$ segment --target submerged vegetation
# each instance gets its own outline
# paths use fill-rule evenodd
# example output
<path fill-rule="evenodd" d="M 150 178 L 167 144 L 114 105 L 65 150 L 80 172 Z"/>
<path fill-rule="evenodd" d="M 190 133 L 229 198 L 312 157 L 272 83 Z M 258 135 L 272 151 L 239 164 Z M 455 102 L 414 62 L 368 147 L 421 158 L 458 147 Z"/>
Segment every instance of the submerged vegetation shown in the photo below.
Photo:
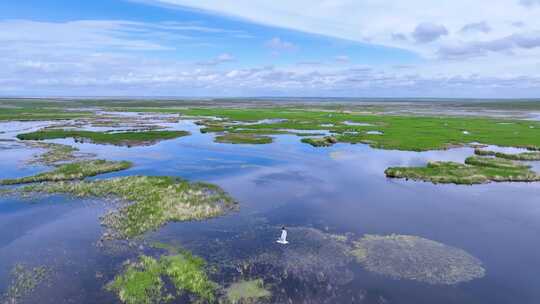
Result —
<path fill-rule="evenodd" d="M 498 182 L 510 181 L 521 182 L 525 182 L 540 181 L 540 175 L 530 170 L 529 166 L 509 160 L 498 158 L 473 156 L 466 159 L 464 164 L 453 162 L 430 162 L 424 167 L 394 167 L 388 168 L 385 172 L 386 176 L 392 178 L 402 178 L 440 183 L 469 184 L 477 184 L 486 183 L 491 181 Z"/>
<path fill-rule="evenodd" d="M 271 292 L 264 288 L 263 280 L 259 279 L 255 279 L 257 280 L 242 281 L 234 283 L 226 289 L 226 298 L 229 304 L 241 304 L 258 303 L 259 300 L 267 298 L 271 296 Z"/>
<path fill-rule="evenodd" d="M 65 193 L 83 197 L 89 196 L 102 197 L 114 196 L 131 203 L 104 216 L 103 224 L 111 230 L 107 232 L 106 238 L 129 238 L 139 236 L 148 231 L 156 229 L 171 221 L 201 220 L 222 215 L 236 205 L 233 199 L 220 188 L 214 185 L 203 183 L 192 183 L 178 178 L 150 176 L 132 176 L 110 179 L 90 181 L 47 183 L 26 186 L 20 190 L 26 192 Z"/>
<path fill-rule="evenodd" d="M 497 158 L 507 159 L 511 160 L 528 161 L 539 161 L 540 159 L 540 151 L 522 152 L 523 153 L 512 154 L 492 151 L 479 149 L 475 149 L 475 153 L 476 155 L 485 156 L 493 156 Z"/>
<path fill-rule="evenodd" d="M 215 141 L 220 143 L 243 144 L 267 144 L 273 141 L 272 137 L 255 134 L 243 133 L 227 133 L 225 134 L 216 136 Z"/>
<path fill-rule="evenodd" d="M 11 274 L 12 278 L 7 291 L 3 296 L 2 303 L 18 303 L 22 299 L 30 294 L 50 276 L 50 269 L 44 266 L 29 267 L 22 264 L 18 264 L 12 269 Z"/>
<path fill-rule="evenodd" d="M 117 132 L 113 133 L 109 132 L 101 132 L 55 129 L 47 129 L 39 131 L 17 135 L 17 138 L 24 140 L 43 140 L 52 139 L 73 138 L 78 141 L 82 141 L 87 140 L 93 143 L 100 144 L 107 144 L 125 146 L 151 145 L 163 140 L 172 139 L 189 135 L 189 132 L 185 131 L 151 131 L 129 132 Z"/>
<path fill-rule="evenodd" d="M 88 161 L 84 161 L 61 165 L 52 171 L 42 173 L 32 176 L 14 179 L 10 179 L 0 180 L 0 185 L 9 185 L 40 182 L 51 181 L 50 182 L 82 179 L 89 177 L 95 176 L 100 174 L 118 171 L 125 170 L 131 167 L 132 163 L 125 161 L 118 162 L 102 160 L 90 160 Z"/>
<path fill-rule="evenodd" d="M 107 285 L 107 289 L 116 293 L 122 302 L 128 304 L 165 303 L 185 293 L 197 297 L 197 300 L 211 303 L 215 302 L 215 292 L 218 285 L 210 280 L 205 270 L 206 263 L 202 258 L 194 256 L 189 252 L 180 250 L 176 254 L 163 256 L 158 259 L 147 256 L 141 256 L 137 262 L 127 264 L 123 272 L 115 277 L 114 280 Z M 169 290 L 163 279 L 167 279 L 171 284 L 174 290 Z"/>
<path fill-rule="evenodd" d="M 463 250 L 445 245 L 434 241 L 415 236 L 399 235 L 380 236 L 376 235 L 366 235 L 354 244 L 353 254 L 360 263 L 370 271 L 398 279 L 408 279 L 433 284 L 442 284 L 451 285 L 483 277 L 486 273 L 480 261 Z"/>

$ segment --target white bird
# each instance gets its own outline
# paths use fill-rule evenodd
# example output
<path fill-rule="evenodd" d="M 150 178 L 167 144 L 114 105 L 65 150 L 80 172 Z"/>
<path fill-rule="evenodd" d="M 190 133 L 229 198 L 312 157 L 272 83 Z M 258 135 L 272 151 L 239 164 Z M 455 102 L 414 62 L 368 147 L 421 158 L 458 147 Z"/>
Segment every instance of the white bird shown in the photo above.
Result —
<path fill-rule="evenodd" d="M 277 241 L 277 243 L 284 244 L 284 245 L 290 243 L 286 240 L 287 236 L 287 231 L 284 226 L 282 229 L 282 232 L 280 237 Z"/>

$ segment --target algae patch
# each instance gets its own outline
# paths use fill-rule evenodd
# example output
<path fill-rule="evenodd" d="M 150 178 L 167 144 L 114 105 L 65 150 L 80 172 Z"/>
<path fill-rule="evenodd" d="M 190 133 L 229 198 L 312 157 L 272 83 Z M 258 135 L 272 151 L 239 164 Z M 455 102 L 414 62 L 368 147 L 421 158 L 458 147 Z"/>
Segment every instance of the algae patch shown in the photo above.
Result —
<path fill-rule="evenodd" d="M 51 181 L 61 181 L 81 179 L 98 175 L 100 174 L 118 171 L 125 170 L 131 167 L 132 163 L 125 161 L 118 162 L 102 160 L 93 160 L 89 161 L 85 161 L 61 165 L 52 171 L 42 173 L 32 176 L 14 179 L 10 179 L 0 180 L 0 185 L 9 185 L 40 182 Z"/>
<path fill-rule="evenodd" d="M 234 304 L 238 304 L 257 303 L 261 299 L 269 298 L 271 296 L 271 292 L 264 287 L 263 280 L 259 279 L 254 280 L 246 281 L 241 281 L 234 283 L 226 289 L 226 298 L 229 303 Z"/>
<path fill-rule="evenodd" d="M 416 236 L 398 235 L 381 236 L 377 235 L 366 235 L 354 244 L 354 248 L 351 252 L 356 258 L 367 270 L 398 279 L 408 279 L 433 284 L 440 284 L 451 285 L 473 280 L 485 276 L 485 271 L 480 261 L 463 250 Z"/>
<path fill-rule="evenodd" d="M 158 259 L 143 255 L 135 263 L 128 263 L 123 272 L 115 277 L 114 280 L 107 285 L 108 290 L 116 293 L 122 302 L 127 304 L 154 303 L 163 303 L 171 301 L 177 297 L 186 293 L 194 296 L 198 299 L 210 303 L 215 302 L 215 293 L 218 285 L 210 280 L 205 270 L 206 264 L 202 258 L 192 255 L 191 252 L 179 250 L 176 254 L 163 256 Z"/>
<path fill-rule="evenodd" d="M 403 178 L 417 180 L 427 181 L 435 183 L 474 184 L 478 184 L 487 183 L 491 181 L 498 182 L 510 181 L 515 182 L 527 182 L 540 181 L 540 176 L 530 170 L 530 166 L 509 160 L 498 158 L 494 158 L 473 156 L 466 159 L 465 164 L 453 162 L 430 162 L 424 167 L 394 167 L 388 168 L 385 172 L 386 176 L 392 178 Z"/>
<path fill-rule="evenodd" d="M 233 199 L 220 188 L 214 185 L 203 183 L 192 183 L 178 178 L 170 177 L 144 176 L 125 177 L 91 181 L 67 182 L 50 183 L 31 185 L 21 188 L 22 192 L 29 192 L 64 193 L 82 197 L 92 196 L 97 197 L 116 197 L 130 203 L 103 216 L 102 222 L 110 231 L 106 232 L 105 239 L 121 239 L 139 236 L 148 231 L 154 230 L 172 221 L 202 220 L 222 215 L 227 211 L 233 209 L 236 205 Z"/>

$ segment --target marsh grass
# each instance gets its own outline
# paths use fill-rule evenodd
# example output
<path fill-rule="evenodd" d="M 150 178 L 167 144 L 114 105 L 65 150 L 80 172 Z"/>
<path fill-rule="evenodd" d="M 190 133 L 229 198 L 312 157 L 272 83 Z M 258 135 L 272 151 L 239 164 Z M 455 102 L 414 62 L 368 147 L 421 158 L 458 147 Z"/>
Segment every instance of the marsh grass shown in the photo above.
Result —
<path fill-rule="evenodd" d="M 154 303 L 163 303 L 168 302 L 180 295 L 187 293 L 196 296 L 199 301 L 203 301 L 207 303 L 214 303 L 216 299 L 215 295 L 218 285 L 210 280 L 206 272 L 206 262 L 201 258 L 193 255 L 189 252 L 184 250 L 179 250 L 176 254 L 162 256 L 158 259 L 146 256 L 141 256 L 137 262 L 128 264 L 122 273 L 116 276 L 113 281 L 107 285 L 107 289 L 116 293 L 122 302 L 127 304 Z M 170 282 L 173 290 L 168 290 L 166 282 Z"/>
<path fill-rule="evenodd" d="M 492 181 L 497 182 L 513 181 L 511 182 L 527 182 L 540 181 L 540 176 L 530 170 L 529 166 L 509 160 L 496 158 L 472 156 L 466 159 L 464 164 L 453 162 L 430 162 L 424 167 L 393 167 L 386 169 L 385 173 L 387 177 L 394 178 L 402 178 L 440 183 L 469 184 L 480 184 Z"/>
<path fill-rule="evenodd" d="M 305 109 L 284 108 L 275 106 L 262 108 L 197 108 L 170 110 L 170 112 L 177 112 L 196 117 L 219 117 L 225 120 L 239 122 L 233 126 L 219 127 L 214 131 L 221 132 L 225 130 L 232 132 L 237 129 L 244 129 L 263 130 L 267 131 L 284 129 L 297 130 L 326 130 L 336 133 L 336 138 L 339 142 L 354 143 L 367 143 L 376 148 L 415 151 L 421 151 L 445 149 L 474 142 L 504 146 L 523 147 L 531 149 L 540 149 L 540 123 L 522 120 L 507 120 L 473 117 L 406 116 L 354 113 Z M 264 124 L 252 124 L 253 121 L 282 119 L 282 121 Z M 369 131 L 380 131 L 385 135 L 369 134 Z M 209 121 L 206 132 L 213 132 L 212 126 Z M 362 123 L 362 125 L 350 125 L 350 122 Z"/>
<path fill-rule="evenodd" d="M 128 169 L 132 166 L 132 162 L 124 161 L 118 162 L 102 160 L 89 160 L 61 165 L 52 171 L 42 173 L 32 176 L 14 179 L 10 179 L 0 180 L 0 185 L 10 185 L 30 183 L 43 182 L 49 181 L 52 182 L 83 179 L 101 174 L 124 170 Z"/>
<path fill-rule="evenodd" d="M 272 143 L 273 140 L 272 137 L 262 135 L 247 133 L 227 133 L 225 134 L 216 136 L 215 141 L 219 143 L 242 144 L 267 144 Z"/>
<path fill-rule="evenodd" d="M 219 216 L 236 207 L 236 202 L 220 188 L 214 185 L 203 183 L 192 183 L 178 178 L 150 176 L 131 176 L 125 177 L 91 181 L 47 183 L 31 185 L 21 188 L 22 192 L 66 193 L 82 197 L 92 196 L 97 197 L 115 197 L 131 203 L 107 214 L 103 217 L 102 222 L 109 230 L 106 234 L 105 239 L 120 239 L 137 237 L 148 231 L 154 230 L 171 221 L 179 221 L 200 220 Z"/>
<path fill-rule="evenodd" d="M 234 283 L 226 289 L 226 297 L 227 303 L 234 304 L 241 304 L 258 303 L 262 299 L 268 298 L 271 296 L 271 292 L 264 287 L 263 280 L 259 279 L 255 279 L 257 280 L 241 281 Z"/>
<path fill-rule="evenodd" d="M 358 262 L 370 271 L 398 279 L 408 279 L 433 284 L 451 285 L 476 279 L 485 276 L 485 271 L 480 261 L 463 250 L 420 237 L 407 235 L 390 235 L 386 236 L 372 235 L 366 235 L 358 241 L 354 242 L 354 247 L 351 252 Z"/>
<path fill-rule="evenodd" d="M 479 149 L 475 149 L 475 154 L 481 156 L 493 156 L 499 158 L 512 160 L 525 161 L 539 161 L 540 159 L 540 152 L 536 151 L 526 152 L 514 154 L 510 154 L 506 153 L 492 151 Z"/>
<path fill-rule="evenodd" d="M 87 140 L 93 143 L 100 144 L 107 144 L 124 146 L 151 145 L 163 140 L 168 140 L 189 135 L 189 132 L 185 131 L 151 131 L 129 132 L 118 132 L 114 133 L 106 132 L 99 132 L 75 130 L 51 129 L 47 129 L 34 132 L 16 135 L 19 140 L 45 140 L 52 139 L 73 138 L 77 141 L 82 141 Z"/>

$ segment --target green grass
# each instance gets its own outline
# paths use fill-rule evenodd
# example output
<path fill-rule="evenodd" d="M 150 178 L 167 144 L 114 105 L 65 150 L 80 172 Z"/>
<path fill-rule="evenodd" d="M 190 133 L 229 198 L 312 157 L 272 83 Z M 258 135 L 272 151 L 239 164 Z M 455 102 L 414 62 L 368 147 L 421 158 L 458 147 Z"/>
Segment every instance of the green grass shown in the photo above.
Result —
<path fill-rule="evenodd" d="M 272 142 L 273 140 L 271 137 L 253 134 L 239 133 L 227 133 L 225 134 L 216 136 L 215 141 L 219 143 L 242 144 L 267 144 Z"/>
<path fill-rule="evenodd" d="M 104 216 L 102 222 L 109 230 L 105 238 L 116 239 L 121 239 L 137 237 L 148 231 L 154 230 L 172 221 L 179 221 L 200 220 L 219 216 L 232 209 L 236 206 L 236 202 L 220 188 L 214 185 L 203 183 L 192 183 L 178 178 L 150 176 L 132 176 L 92 181 L 47 183 L 31 185 L 24 187 L 19 191 L 30 192 L 65 193 L 83 197 L 116 197 L 132 203 Z"/>
<path fill-rule="evenodd" d="M 51 182 L 83 179 L 101 174 L 129 169 L 132 165 L 132 163 L 125 161 L 118 162 L 102 160 L 91 160 L 85 161 L 61 165 L 52 171 L 42 173 L 32 176 L 14 179 L 8 179 L 0 180 L 0 185 L 9 185 L 31 183 L 51 181 Z"/>
<path fill-rule="evenodd" d="M 54 139 L 71 138 L 87 140 L 97 144 L 107 144 L 127 146 L 146 145 L 150 145 L 163 140 L 167 140 L 189 135 L 189 132 L 183 131 L 152 131 L 130 132 L 122 132 L 114 133 L 85 131 L 67 130 L 55 129 L 50 129 L 16 135 L 19 140 L 43 140 Z"/>
<path fill-rule="evenodd" d="M 107 289 L 116 293 L 122 302 L 128 304 L 140 304 L 163 303 L 173 300 L 176 296 L 188 293 L 197 296 L 199 300 L 209 303 L 214 303 L 216 299 L 215 294 L 218 285 L 210 280 L 205 270 L 206 264 L 202 258 L 193 255 L 187 251 L 180 251 L 176 254 L 163 256 L 158 259 L 146 256 L 141 256 L 138 262 L 129 264 L 122 273 L 116 276 L 113 281 L 107 285 Z M 164 283 L 164 278 L 171 282 L 174 289 L 172 292 L 168 292 Z"/>
<path fill-rule="evenodd" d="M 496 158 L 473 156 L 466 159 L 465 164 L 450 162 L 430 162 L 426 167 L 394 167 L 388 168 L 385 172 L 386 176 L 392 178 L 402 178 L 440 183 L 469 184 L 479 184 L 486 183 L 491 181 L 498 182 L 510 181 L 515 182 L 525 182 L 540 181 L 540 176 L 530 170 L 529 166 L 509 160 Z"/>
<path fill-rule="evenodd" d="M 257 303 L 261 299 L 269 298 L 271 296 L 271 292 L 264 288 L 264 282 L 260 279 L 256 279 L 258 280 L 242 281 L 233 284 L 226 289 L 226 296 L 228 303 L 234 304 L 251 303 Z"/>
<path fill-rule="evenodd" d="M 422 151 L 438 149 L 446 149 L 453 146 L 466 144 L 474 142 L 504 146 L 522 147 L 534 149 L 540 149 L 540 122 L 517 120 L 508 120 L 472 117 L 444 117 L 410 116 L 377 115 L 342 112 L 271 107 L 272 108 L 204 108 L 176 109 L 170 111 L 193 116 L 211 116 L 220 117 L 229 121 L 252 122 L 264 119 L 286 119 L 286 121 L 266 124 L 238 124 L 225 127 L 228 132 L 235 133 L 237 129 L 262 130 L 280 130 L 284 129 L 301 130 L 326 130 L 334 132 L 339 142 L 358 143 L 368 143 L 375 148 L 415 151 Z M 371 126 L 357 126 L 345 125 L 346 121 L 371 124 Z M 381 131 L 382 135 L 366 133 L 369 131 Z M 223 125 L 215 131 L 224 131 Z M 210 126 L 207 132 L 214 131 Z M 355 131 L 359 134 L 350 134 Z M 511 124 L 500 124 L 502 122 Z M 333 126 L 324 126 L 329 124 Z"/>
<path fill-rule="evenodd" d="M 65 109 L 43 108 L 0 108 L 0 121 L 41 121 L 64 120 L 74 119 L 79 118 L 90 117 L 94 115 L 94 113 L 85 111 L 65 111 Z"/>
<path fill-rule="evenodd" d="M 540 152 L 536 151 L 532 152 L 526 152 L 514 154 L 510 154 L 499 152 L 484 150 L 479 149 L 475 149 L 475 153 L 476 155 L 485 156 L 493 156 L 499 158 L 512 160 L 531 161 L 539 161 L 540 159 Z"/>

